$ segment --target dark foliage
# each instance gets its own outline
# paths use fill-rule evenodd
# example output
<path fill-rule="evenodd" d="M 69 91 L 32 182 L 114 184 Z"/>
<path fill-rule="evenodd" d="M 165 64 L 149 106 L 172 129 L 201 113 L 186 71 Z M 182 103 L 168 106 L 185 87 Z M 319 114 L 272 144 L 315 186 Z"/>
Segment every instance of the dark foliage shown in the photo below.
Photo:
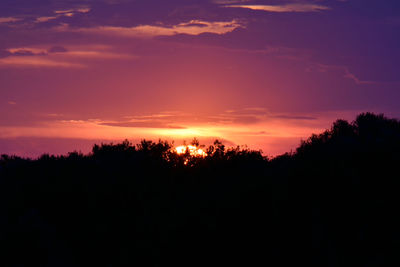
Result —
<path fill-rule="evenodd" d="M 143 141 L 136 146 L 129 143 L 95 145 L 91 154 L 85 155 L 75 152 L 59 157 L 44 155 L 36 160 L 3 155 L 0 160 L 0 216 L 1 266 L 258 266 L 399 266 L 400 232 L 400 179 L 400 122 L 369 113 L 359 115 L 353 123 L 342 120 L 335 121 L 331 129 L 302 142 L 295 152 L 270 159 L 263 157 L 260 152 L 237 148 L 227 149 L 218 141 L 206 149 L 207 157 L 194 157 L 188 153 L 181 155 L 172 152 L 170 143 Z"/>

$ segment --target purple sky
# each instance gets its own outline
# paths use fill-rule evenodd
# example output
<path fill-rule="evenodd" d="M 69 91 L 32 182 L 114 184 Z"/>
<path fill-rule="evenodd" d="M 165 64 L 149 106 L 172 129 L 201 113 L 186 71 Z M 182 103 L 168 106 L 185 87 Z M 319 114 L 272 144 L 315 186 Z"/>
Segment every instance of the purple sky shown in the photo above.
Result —
<path fill-rule="evenodd" d="M 89 151 L 93 142 L 119 141 L 127 138 L 135 142 L 143 138 L 175 140 L 177 144 L 196 137 L 205 144 L 218 137 L 230 145 L 247 145 L 255 149 L 262 149 L 266 155 L 275 155 L 294 149 L 304 137 L 327 128 L 338 118 L 353 120 L 358 113 L 368 111 L 383 113 L 391 117 L 400 117 L 400 0 L 290 0 L 286 1 L 218 0 L 63 0 L 1 0 L 0 6 L 0 153 L 37 156 L 43 153 L 64 153 L 74 150 Z"/>

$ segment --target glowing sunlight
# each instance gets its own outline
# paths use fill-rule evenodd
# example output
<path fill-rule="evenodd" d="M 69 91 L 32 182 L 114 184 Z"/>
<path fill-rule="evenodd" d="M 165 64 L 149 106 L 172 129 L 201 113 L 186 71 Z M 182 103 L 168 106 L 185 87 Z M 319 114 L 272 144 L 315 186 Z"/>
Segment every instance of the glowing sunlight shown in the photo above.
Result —
<path fill-rule="evenodd" d="M 184 154 L 188 151 L 191 156 L 199 156 L 203 157 L 207 156 L 203 149 L 197 147 L 192 145 L 183 145 L 175 148 L 175 150 L 177 153 L 178 154 Z"/>

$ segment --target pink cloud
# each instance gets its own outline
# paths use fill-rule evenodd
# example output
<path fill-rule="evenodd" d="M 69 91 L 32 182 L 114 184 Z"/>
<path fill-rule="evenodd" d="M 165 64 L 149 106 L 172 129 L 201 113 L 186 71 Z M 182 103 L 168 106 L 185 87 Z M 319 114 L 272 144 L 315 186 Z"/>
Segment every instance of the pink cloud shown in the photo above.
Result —
<path fill-rule="evenodd" d="M 58 18 L 58 16 L 43 16 L 45 17 L 40 17 L 36 18 L 35 22 L 40 23 L 45 22 L 49 22 L 47 21 L 53 20 Z"/>
<path fill-rule="evenodd" d="M 102 26 L 90 28 L 81 28 L 75 29 L 67 27 L 57 28 L 55 29 L 59 31 L 69 31 L 98 34 L 109 35 L 114 35 L 126 37 L 148 38 L 158 36 L 171 36 L 179 34 L 198 35 L 204 33 L 212 33 L 222 35 L 231 32 L 240 27 L 244 27 L 240 23 L 235 20 L 223 22 L 212 22 L 197 20 L 193 20 L 188 22 L 178 24 L 170 27 L 166 26 L 150 25 L 141 25 L 133 27 Z"/>
<path fill-rule="evenodd" d="M 3 23 L 10 23 L 17 22 L 22 20 L 21 18 L 11 17 L 0 17 L 0 24 Z"/>
<path fill-rule="evenodd" d="M 295 4 L 273 5 L 225 5 L 225 7 L 232 8 L 240 8 L 270 12 L 315 12 L 332 9 L 329 7 L 321 5 L 311 4 L 293 3 Z"/>
<path fill-rule="evenodd" d="M 0 66 L 7 67 L 41 67 L 62 68 L 81 68 L 85 67 L 84 65 L 77 63 L 57 61 L 40 56 L 10 56 L 12 57 L 1 58 L 0 61 Z"/>
<path fill-rule="evenodd" d="M 0 67 L 42 67 L 51 68 L 49 67 L 58 68 L 83 68 L 88 66 L 92 61 L 100 59 L 107 60 L 129 60 L 138 58 L 135 55 L 119 53 L 113 51 L 112 48 L 107 46 L 93 44 L 95 45 L 71 46 L 67 49 L 64 47 L 53 47 L 48 49 L 49 46 L 27 47 L 19 47 L 6 49 L 11 55 L 11 56 L 0 58 Z"/>

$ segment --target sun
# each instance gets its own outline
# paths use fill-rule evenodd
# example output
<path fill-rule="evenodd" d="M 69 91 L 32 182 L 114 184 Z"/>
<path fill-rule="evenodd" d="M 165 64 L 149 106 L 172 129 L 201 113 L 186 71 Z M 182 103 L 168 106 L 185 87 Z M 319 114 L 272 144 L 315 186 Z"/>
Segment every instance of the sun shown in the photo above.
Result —
<path fill-rule="evenodd" d="M 207 156 L 207 155 L 204 150 L 195 146 L 191 145 L 183 145 L 175 148 L 176 153 L 179 154 L 185 154 L 187 150 L 191 156 L 199 156 L 203 157 Z"/>

